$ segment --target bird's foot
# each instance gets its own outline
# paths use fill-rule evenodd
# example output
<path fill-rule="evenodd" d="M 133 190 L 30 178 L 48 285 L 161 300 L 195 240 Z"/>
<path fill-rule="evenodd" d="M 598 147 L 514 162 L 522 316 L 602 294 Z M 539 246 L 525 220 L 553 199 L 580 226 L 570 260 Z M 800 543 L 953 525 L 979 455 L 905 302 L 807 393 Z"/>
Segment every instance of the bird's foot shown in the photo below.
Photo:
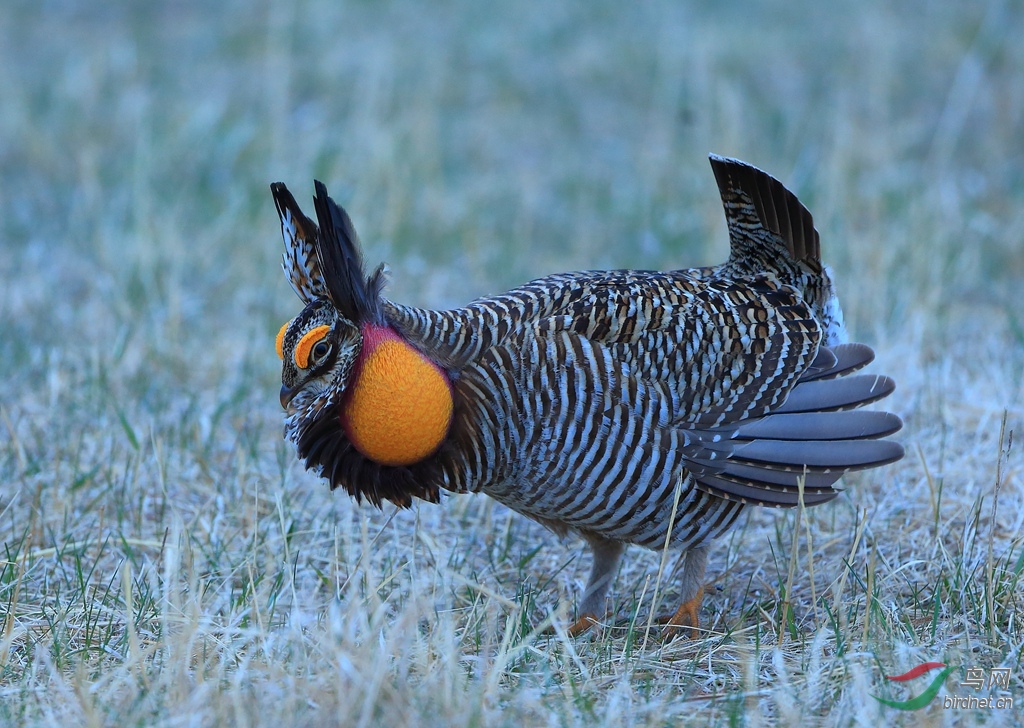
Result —
<path fill-rule="evenodd" d="M 697 639 L 699 635 L 699 624 L 698 611 L 702 603 L 705 588 L 701 586 L 693 598 L 683 603 L 673 615 L 664 620 L 666 626 L 663 633 L 666 639 L 672 639 L 679 635 L 684 627 L 690 627 L 690 639 Z"/>
<path fill-rule="evenodd" d="M 584 613 L 566 630 L 569 637 L 575 638 L 591 630 L 594 626 L 598 624 L 598 620 L 597 616 L 591 613 Z"/>

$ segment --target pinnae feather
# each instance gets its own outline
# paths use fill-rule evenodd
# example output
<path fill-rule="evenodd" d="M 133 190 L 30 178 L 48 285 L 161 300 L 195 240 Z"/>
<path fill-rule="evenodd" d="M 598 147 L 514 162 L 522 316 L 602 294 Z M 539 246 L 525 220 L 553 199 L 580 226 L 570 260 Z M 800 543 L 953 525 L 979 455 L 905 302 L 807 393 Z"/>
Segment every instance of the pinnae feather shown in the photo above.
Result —
<path fill-rule="evenodd" d="M 370 323 L 383 323 L 384 318 L 380 295 L 384 279 L 383 268 L 379 268 L 369 279 L 364 274 L 363 261 L 358 238 L 348 214 L 328 195 L 326 187 L 319 181 L 315 181 L 316 194 L 314 202 L 320 230 L 316 246 L 318 260 L 330 298 L 341 314 L 357 324 Z"/>

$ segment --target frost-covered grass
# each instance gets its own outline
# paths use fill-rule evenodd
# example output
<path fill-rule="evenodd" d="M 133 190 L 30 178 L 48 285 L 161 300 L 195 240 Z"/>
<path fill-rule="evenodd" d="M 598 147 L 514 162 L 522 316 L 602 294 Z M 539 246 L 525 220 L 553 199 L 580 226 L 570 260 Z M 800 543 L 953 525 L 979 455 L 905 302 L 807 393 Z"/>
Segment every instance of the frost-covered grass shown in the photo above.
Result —
<path fill-rule="evenodd" d="M 0 721 L 12 725 L 723 725 L 1016 723 L 1020 711 L 942 710 L 941 695 L 979 694 L 958 685 L 968 668 L 1011 667 L 1010 697 L 1024 704 L 1021 641 L 1024 497 L 1022 475 L 1024 291 L 1024 11 L 1018 2 L 956 3 L 642 3 L 303 2 L 43 3 L 14 0 L 0 8 Z M 855 336 L 877 348 L 875 370 L 895 376 L 899 388 L 886 404 L 904 418 L 905 461 L 847 479 L 843 497 L 805 513 L 752 511 L 711 555 L 704 639 L 665 642 L 647 624 L 656 592 L 663 612 L 677 597 L 671 559 L 659 584 L 659 554 L 630 550 L 615 583 L 612 626 L 588 640 L 540 633 L 547 624 L 565 625 L 588 569 L 579 541 L 559 539 L 481 496 L 458 496 L 403 512 L 361 507 L 304 472 L 282 439 L 274 333 L 299 307 L 278 266 L 281 245 L 267 184 L 282 179 L 305 201 L 317 176 L 350 209 L 372 263 L 389 261 L 397 300 L 447 307 L 555 270 L 608 267 L 664 268 L 715 263 L 727 252 L 724 225 L 706 153 L 743 157 L 784 180 L 812 209 Z M 922 692 L 929 677 L 902 687 L 882 677 L 934 659 L 956 667 L 939 698 L 920 714 L 883 709 L 870 695 L 902 699 Z"/>

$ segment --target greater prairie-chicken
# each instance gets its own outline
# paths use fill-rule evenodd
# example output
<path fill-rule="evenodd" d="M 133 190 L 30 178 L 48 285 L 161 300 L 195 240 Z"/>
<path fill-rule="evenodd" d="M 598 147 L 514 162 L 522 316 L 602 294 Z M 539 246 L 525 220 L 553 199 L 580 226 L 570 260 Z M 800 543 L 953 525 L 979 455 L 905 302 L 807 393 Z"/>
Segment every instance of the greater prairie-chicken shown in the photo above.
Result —
<path fill-rule="evenodd" d="M 316 224 L 302 213 L 283 183 L 271 185 L 285 240 L 284 270 L 306 308 L 281 328 L 276 345 L 284 364 L 280 400 L 287 413 L 284 430 L 307 467 L 357 498 L 409 506 L 415 498 L 436 502 L 440 491 L 481 492 L 558 532 L 575 531 L 589 544 L 594 561 L 571 634 L 583 632 L 605 614 L 605 596 L 626 544 L 684 550 L 681 603 L 668 628 L 696 627 L 709 543 L 729 529 L 747 504 L 788 507 L 820 504 L 837 496 L 836 482 L 845 472 L 891 463 L 904 455 L 900 444 L 882 439 L 901 428 L 901 419 L 890 413 L 856 409 L 892 393 L 894 382 L 883 375 L 849 375 L 874 359 L 864 344 L 847 343 L 841 310 L 819 253 L 819 238 L 810 214 L 780 182 L 742 161 L 710 156 L 726 213 L 732 252 L 721 266 L 667 271 L 616 270 L 555 274 L 449 312 L 412 308 L 383 298 L 384 266 L 367 277 L 351 219 L 316 182 Z"/>

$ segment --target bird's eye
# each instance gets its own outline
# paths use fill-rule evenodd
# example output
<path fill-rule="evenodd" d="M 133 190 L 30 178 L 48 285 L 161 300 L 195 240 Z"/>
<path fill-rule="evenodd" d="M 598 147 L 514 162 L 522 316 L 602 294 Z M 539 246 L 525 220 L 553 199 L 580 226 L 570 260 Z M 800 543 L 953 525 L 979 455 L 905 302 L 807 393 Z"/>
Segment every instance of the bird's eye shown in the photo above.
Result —
<path fill-rule="evenodd" d="M 296 345 L 293 354 L 295 365 L 300 369 L 307 369 L 311 364 L 329 354 L 332 345 L 325 339 L 331 328 L 325 324 L 314 328 L 302 336 Z"/>
<path fill-rule="evenodd" d="M 313 348 L 311 352 L 311 359 L 316 362 L 323 360 L 330 352 L 330 345 L 324 341 L 319 341 Z"/>

